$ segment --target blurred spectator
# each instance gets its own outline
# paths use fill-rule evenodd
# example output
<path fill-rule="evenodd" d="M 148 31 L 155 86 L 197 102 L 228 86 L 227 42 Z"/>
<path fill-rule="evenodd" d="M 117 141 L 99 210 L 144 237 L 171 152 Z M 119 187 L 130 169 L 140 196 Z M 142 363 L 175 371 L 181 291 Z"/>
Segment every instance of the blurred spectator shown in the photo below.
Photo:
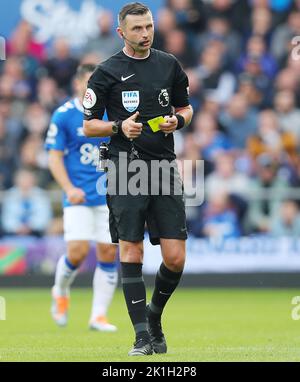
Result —
<path fill-rule="evenodd" d="M 205 182 L 205 191 L 206 195 L 212 194 L 217 190 L 224 191 L 231 195 L 236 195 L 244 199 L 247 199 L 249 188 L 249 181 L 248 177 L 244 174 L 237 172 L 235 168 L 235 164 L 234 159 L 232 154 L 224 152 L 219 154 L 216 158 L 215 165 L 216 165 L 215 169 L 211 174 L 206 177 Z"/>
<path fill-rule="evenodd" d="M 271 42 L 272 32 L 272 15 L 271 10 L 265 7 L 254 7 L 252 12 L 251 19 L 251 28 L 247 34 L 247 39 L 251 36 L 259 36 L 263 39 L 265 43 L 267 48 L 269 48 Z"/>
<path fill-rule="evenodd" d="M 230 26 L 228 22 L 225 18 L 221 17 L 214 17 L 208 20 L 207 30 L 198 37 L 196 48 L 199 54 L 203 51 L 204 48 L 208 46 L 211 42 L 215 41 L 221 43 L 223 47 L 223 59 L 227 66 L 228 66 L 234 63 L 236 59 L 240 54 L 241 46 L 241 39 L 237 32 L 233 31 Z"/>
<path fill-rule="evenodd" d="M 205 48 L 201 55 L 199 64 L 196 68 L 198 76 L 200 80 L 200 84 L 204 97 L 209 96 L 213 96 L 215 100 L 218 100 L 218 103 L 222 104 L 226 102 L 233 95 L 235 86 L 235 79 L 233 75 L 229 72 L 224 71 L 222 65 L 222 51 L 220 48 L 220 46 L 212 43 L 209 46 Z"/>
<path fill-rule="evenodd" d="M 57 108 L 62 101 L 60 98 L 60 92 L 59 92 L 57 84 L 54 79 L 53 79 L 49 77 L 43 77 L 45 78 L 41 78 L 38 84 L 37 91 L 37 100 L 42 107 L 50 113 L 52 113 L 55 108 Z"/>
<path fill-rule="evenodd" d="M 287 68 L 294 72 L 297 76 L 298 78 L 298 82 L 299 84 L 299 80 L 300 62 L 300 55 L 298 59 L 295 59 L 291 53 L 292 53 L 291 51 L 285 63 Z M 298 42 L 297 47 L 297 52 L 299 55 L 299 49 L 300 47 Z M 291 45 L 291 50 L 295 48 L 295 45 Z M 300 35 L 298 36 L 299 38 L 300 36 Z"/>
<path fill-rule="evenodd" d="M 232 206 L 234 206 L 236 213 L 241 223 L 244 224 L 245 215 L 248 207 L 247 199 L 248 199 L 249 178 L 244 174 L 237 171 L 235 167 L 234 156 L 230 153 L 223 152 L 218 155 L 215 162 L 215 170 L 205 178 L 205 193 L 206 197 L 217 192 L 226 192 L 229 196 Z"/>
<path fill-rule="evenodd" d="M 275 111 L 276 111 L 278 117 L 280 129 L 285 132 L 292 133 L 297 139 L 297 143 L 300 144 L 300 109 L 295 107 L 295 96 L 293 92 L 287 90 L 283 91 L 277 93 L 274 100 Z"/>
<path fill-rule="evenodd" d="M 272 12 L 273 25 L 276 26 L 281 23 L 286 21 L 286 20 L 291 8 L 293 0 L 251 0 L 251 2 L 253 6 L 253 11 L 257 8 L 261 9 L 262 8 L 267 8 L 271 10 Z"/>
<path fill-rule="evenodd" d="M 294 132 L 286 130 L 281 131 L 279 127 L 279 121 L 275 112 L 271 110 L 265 110 L 259 114 L 258 130 L 256 135 L 249 137 L 248 142 L 248 149 L 250 154 L 255 158 L 261 154 L 266 153 L 270 154 L 274 158 L 281 159 L 281 157 L 285 152 L 292 156 L 296 156 L 297 140 Z"/>
<path fill-rule="evenodd" d="M 39 62 L 43 62 L 46 58 L 46 50 L 44 45 L 36 41 L 33 36 L 32 30 L 32 26 L 26 21 L 22 20 L 16 28 L 8 42 L 7 50 L 9 55 L 15 55 L 23 59 L 27 60 L 31 60 L 33 58 Z M 33 65 L 36 69 L 36 63 L 32 61 L 27 63 Z M 24 69 L 27 70 L 26 66 Z"/>
<path fill-rule="evenodd" d="M 249 106 L 253 109 L 262 109 L 265 107 L 270 107 L 271 100 L 272 94 L 270 87 L 269 89 L 270 82 L 265 76 L 261 77 L 256 75 L 254 76 L 248 73 L 242 73 L 238 79 L 238 88 L 237 92 L 245 97 Z M 252 62 L 251 66 L 253 69 L 254 65 L 255 65 L 259 72 L 260 69 L 257 62 Z M 249 64 L 248 70 L 250 66 Z"/>
<path fill-rule="evenodd" d="M 18 112 L 14 109 L 14 104 L 11 99 L 5 98 L 0 98 L 0 118 L 2 118 L 5 125 L 5 133 L 7 137 L 8 141 L 8 147 L 11 151 L 11 155 L 13 155 L 14 151 L 18 151 L 22 133 L 24 127 L 23 122 L 20 117 Z"/>
<path fill-rule="evenodd" d="M 223 17 L 227 19 L 235 30 L 242 32 L 246 29 L 249 29 L 249 13 L 250 15 L 249 0 L 210 0 L 207 5 L 207 18 L 216 17 Z"/>
<path fill-rule="evenodd" d="M 242 55 L 239 59 L 237 63 L 237 71 L 238 73 L 246 71 L 252 74 L 256 74 L 251 71 L 253 70 L 249 65 L 256 63 L 259 65 L 260 73 L 265 75 L 269 77 L 269 78 L 273 78 L 277 71 L 277 65 L 275 60 L 267 51 L 265 42 L 261 36 L 256 35 L 249 38 L 247 44 L 246 53 Z"/>
<path fill-rule="evenodd" d="M 38 103 L 33 103 L 28 106 L 24 119 L 24 127 L 22 139 L 22 143 L 19 158 L 18 156 L 20 166 L 24 166 L 35 171 L 39 184 L 45 188 L 52 179 L 48 170 L 47 155 L 44 149 L 43 144 L 44 139 L 49 123 L 50 117 L 48 112 Z"/>
<path fill-rule="evenodd" d="M 25 166 L 35 171 L 39 183 L 42 187 L 46 187 L 51 179 L 52 179 L 48 171 L 47 154 L 44 149 L 43 138 L 36 134 L 30 134 L 25 140 L 21 148 L 19 158 L 19 166 Z"/>
<path fill-rule="evenodd" d="M 22 69 L 23 74 L 29 85 L 31 89 L 30 94 L 34 92 L 39 71 L 40 65 L 46 58 L 46 51 L 44 45 L 37 42 L 33 39 L 32 30 L 32 26 L 26 21 L 22 20 L 12 35 L 11 39 L 8 41 L 7 48 L 9 56 L 17 59 Z"/>
<path fill-rule="evenodd" d="M 22 65 L 20 59 L 14 56 L 10 56 L 4 63 L 2 76 L 1 74 L 0 79 L 0 96 L 11 98 L 15 98 L 19 99 L 26 100 L 31 96 L 33 89 L 28 79 L 26 79 Z"/>
<path fill-rule="evenodd" d="M 14 150 L 14 146 L 10 145 L 12 141 L 7 133 L 7 127 L 4 118 L 0 114 L 0 190 L 7 189 L 5 188 L 11 187 L 12 181 L 12 177 L 16 167 L 16 159 Z"/>
<path fill-rule="evenodd" d="M 173 29 L 168 32 L 165 36 L 165 50 L 169 53 L 173 54 L 179 61 L 183 67 L 193 67 L 196 63 L 196 56 L 194 51 L 190 45 L 187 40 L 186 34 L 182 30 L 178 29 Z"/>
<path fill-rule="evenodd" d="M 51 210 L 51 205 L 46 192 L 36 186 L 36 181 L 34 173 L 30 171 L 22 169 L 17 172 L 15 179 L 15 185 L 5 193 L 2 206 L 2 225 L 4 233 L 10 235 L 28 235 L 41 236 L 47 228 L 50 222 L 52 213 Z"/>
<path fill-rule="evenodd" d="M 193 134 L 189 133 L 190 134 L 186 134 L 183 144 L 183 152 L 178 157 L 178 168 L 182 179 L 184 175 L 184 189 L 186 197 L 194 197 L 195 191 L 195 181 L 199 182 L 199 180 L 204 182 L 204 176 L 206 175 L 207 163 L 206 161 L 205 166 L 203 161 L 200 162 L 201 158 L 201 154 L 199 150 L 198 146 L 195 142 Z M 188 221 L 194 218 L 197 211 L 194 207 L 186 206 L 186 215 Z M 184 168 L 185 164 L 187 164 L 188 168 Z M 192 166 L 189 166 L 191 162 Z M 185 161 L 191 161 L 189 162 L 184 162 Z"/>
<path fill-rule="evenodd" d="M 257 100 L 251 99 L 251 103 L 260 108 L 269 107 L 272 100 L 272 92 L 273 88 L 272 83 L 272 79 L 277 71 L 277 65 L 275 61 L 268 53 L 265 53 L 263 38 L 256 36 L 250 38 L 247 46 L 247 50 L 246 54 L 242 55 L 238 61 L 237 66 L 236 64 L 237 73 L 241 73 L 239 77 L 240 87 L 239 91 L 245 90 L 245 85 L 250 82 L 257 94 Z"/>
<path fill-rule="evenodd" d="M 218 97 L 214 96 L 213 92 L 212 94 L 207 94 L 204 98 L 201 110 L 205 111 L 214 116 L 214 117 L 218 119 L 219 114 L 221 110 L 222 105 L 220 103 Z M 197 108 L 196 110 L 195 108 L 194 113 L 196 115 Z"/>
<path fill-rule="evenodd" d="M 195 137 L 195 141 L 201 151 L 203 159 L 208 161 L 213 162 L 219 154 L 225 151 L 232 149 L 232 145 L 224 133 L 218 130 L 218 126 L 215 117 L 207 112 L 200 112 L 195 116 L 194 121 Z"/>
<path fill-rule="evenodd" d="M 251 228 L 256 232 L 260 232 L 264 233 L 270 231 L 273 221 L 278 219 L 281 201 L 284 199 L 288 185 L 285 179 L 280 176 L 278 170 L 278 165 L 269 154 L 262 154 L 257 159 L 256 166 L 257 164 L 257 175 L 251 182 L 249 186 L 249 194 L 251 198 L 249 206 L 249 223 Z"/>
<path fill-rule="evenodd" d="M 59 88 L 63 89 L 67 94 L 71 94 L 71 82 L 74 75 L 76 71 L 78 64 L 78 60 L 72 56 L 68 42 L 64 38 L 59 38 L 54 41 L 53 47 L 53 57 L 47 60 L 45 63 L 46 76 L 53 78 L 56 82 Z"/>
<path fill-rule="evenodd" d="M 195 33 L 203 32 L 205 25 L 206 21 L 206 17 L 204 3 L 202 0 L 166 0 L 166 3 L 170 10 L 172 10 L 175 16 L 176 20 L 177 26 L 185 32 L 188 36 L 190 42 L 191 39 Z"/>
<path fill-rule="evenodd" d="M 194 68 L 190 68 L 185 71 L 188 77 L 189 83 L 189 96 L 190 104 L 191 104 L 193 108 L 195 113 L 201 108 L 201 101 L 200 103 L 201 95 L 201 87 L 200 83 L 201 83 L 197 72 Z M 192 124 L 193 126 L 193 121 Z"/>
<path fill-rule="evenodd" d="M 13 115 L 12 108 L 12 102 L 8 99 L 4 98 L 0 99 L 0 189 L 5 189 L 12 186 L 12 180 L 14 172 L 17 167 L 18 153 L 21 140 L 23 126 L 20 120 Z"/>
<path fill-rule="evenodd" d="M 50 116 L 48 112 L 44 109 L 40 103 L 35 102 L 30 104 L 27 109 L 26 113 L 24 117 L 24 124 L 25 128 L 24 132 L 24 136 L 30 135 L 34 135 L 39 137 L 43 137 L 45 133 L 48 126 L 50 120 Z"/>
<path fill-rule="evenodd" d="M 220 113 L 220 122 L 224 129 L 224 130 L 231 142 L 234 147 L 240 149 L 245 149 L 246 145 L 247 139 L 257 131 L 257 112 L 254 110 L 249 108 L 249 105 L 245 96 L 241 94 L 237 94 L 232 97 L 227 105 L 227 109 Z"/>
<path fill-rule="evenodd" d="M 113 28 L 114 24 L 114 21 L 112 12 L 108 10 L 102 10 L 99 15 L 98 21 L 99 31 L 99 35 L 94 38 L 89 40 L 86 45 L 84 51 L 86 53 L 97 52 L 101 57 L 103 61 L 123 48 L 123 42 L 115 32 Z"/>
<path fill-rule="evenodd" d="M 91 64 L 98 65 L 101 61 L 102 58 L 101 57 L 99 53 L 100 52 L 92 52 L 84 55 L 83 56 L 80 61 L 81 66 L 82 65 L 87 64 Z"/>
<path fill-rule="evenodd" d="M 275 83 L 275 89 L 278 91 L 285 90 L 292 91 L 294 94 L 296 98 L 296 104 L 299 108 L 300 106 L 300 93 L 299 89 L 300 81 L 299 75 L 289 68 L 286 68 L 281 71 L 280 72 L 276 78 Z"/>
<path fill-rule="evenodd" d="M 286 24 L 279 25 L 275 30 L 272 38 L 271 47 L 271 51 L 274 57 L 280 62 L 286 57 L 290 49 L 291 41 L 294 36 L 300 35 L 300 10 L 298 11 L 294 11 L 289 15 L 288 20 Z"/>
<path fill-rule="evenodd" d="M 277 237 L 283 236 L 284 237 L 293 237 L 298 238 L 300 234 L 300 219 L 299 208 L 297 204 L 294 200 L 287 200 L 281 203 L 280 210 L 280 215 L 273 221 L 272 221 L 270 233 Z"/>
<path fill-rule="evenodd" d="M 213 239 L 221 239 L 236 238 L 241 236 L 241 229 L 239 220 L 237 214 L 230 201 L 229 195 L 222 190 L 217 192 L 216 189 L 214 193 L 210 194 L 200 216 L 191 223 L 190 228 L 190 232 L 196 237 L 204 236 Z"/>
<path fill-rule="evenodd" d="M 293 10 L 299 10 L 300 12 L 300 0 L 294 0 L 293 5 Z"/>
<path fill-rule="evenodd" d="M 177 28 L 176 18 L 174 12 L 170 9 L 166 7 L 159 9 L 158 13 L 157 13 L 155 30 L 153 46 L 156 49 L 165 51 L 166 37 L 169 31 L 171 31 Z"/>

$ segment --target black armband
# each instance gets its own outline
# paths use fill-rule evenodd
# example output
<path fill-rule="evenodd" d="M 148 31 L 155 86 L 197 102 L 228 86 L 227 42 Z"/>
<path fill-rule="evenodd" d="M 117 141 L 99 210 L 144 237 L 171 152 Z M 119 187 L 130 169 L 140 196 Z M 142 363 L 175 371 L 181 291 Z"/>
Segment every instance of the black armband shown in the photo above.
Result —
<path fill-rule="evenodd" d="M 182 129 L 185 125 L 185 118 L 180 114 L 175 114 L 176 118 L 177 118 L 178 122 L 176 129 L 177 130 Z"/>
<path fill-rule="evenodd" d="M 124 138 L 128 139 L 123 130 L 122 127 L 123 120 L 119 120 L 118 123 L 119 127 L 118 131 L 118 135 L 122 136 Z"/>

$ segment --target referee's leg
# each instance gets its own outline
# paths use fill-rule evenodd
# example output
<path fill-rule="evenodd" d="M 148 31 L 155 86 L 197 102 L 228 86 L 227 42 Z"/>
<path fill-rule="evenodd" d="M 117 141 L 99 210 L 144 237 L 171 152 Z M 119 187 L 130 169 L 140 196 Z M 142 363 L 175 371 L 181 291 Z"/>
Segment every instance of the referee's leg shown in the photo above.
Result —
<path fill-rule="evenodd" d="M 150 304 L 150 310 L 158 316 L 160 317 L 167 302 L 177 287 L 182 275 L 184 267 L 186 255 L 186 240 L 168 239 L 161 238 L 160 241 L 161 249 L 163 260 L 156 275 L 154 292 Z"/>
<path fill-rule="evenodd" d="M 161 238 L 160 241 L 162 255 L 164 263 L 171 272 L 175 273 L 179 273 L 183 271 L 185 262 L 186 254 L 186 240 L 171 239 L 167 239 Z"/>
<path fill-rule="evenodd" d="M 152 347 L 150 343 L 150 338 L 147 327 L 146 310 L 146 291 L 142 273 L 143 251 L 143 241 L 133 242 L 119 240 L 121 268 L 121 280 L 128 311 L 136 336 L 136 340 L 133 348 L 129 353 L 129 355 L 148 355 L 152 354 Z"/>
<path fill-rule="evenodd" d="M 147 308 L 148 328 L 153 348 L 156 353 L 167 353 L 167 344 L 162 330 L 161 319 L 164 308 L 167 302 L 177 287 L 182 275 L 185 262 L 186 253 L 185 244 L 185 240 L 173 239 L 167 239 L 161 238 L 160 242 L 163 260 L 156 275 L 154 292 L 153 293 L 152 298 Z"/>

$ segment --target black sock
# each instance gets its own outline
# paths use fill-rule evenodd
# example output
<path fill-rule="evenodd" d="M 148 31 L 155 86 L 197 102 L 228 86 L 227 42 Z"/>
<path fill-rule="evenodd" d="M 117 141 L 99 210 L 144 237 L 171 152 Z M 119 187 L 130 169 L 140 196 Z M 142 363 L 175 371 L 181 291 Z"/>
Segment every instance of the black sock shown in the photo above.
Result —
<path fill-rule="evenodd" d="M 150 310 L 150 314 L 149 319 L 160 319 L 164 308 L 167 302 L 179 283 L 182 275 L 182 271 L 180 272 L 174 272 L 170 270 L 162 263 L 159 270 L 156 275 L 155 283 L 155 287 L 151 301 L 149 305 Z"/>
<path fill-rule="evenodd" d="M 129 315 L 135 331 L 137 339 L 144 338 L 148 339 L 149 335 L 147 330 L 146 311 L 146 293 L 145 286 L 142 274 L 142 263 L 127 263 L 121 262 L 121 270 L 122 276 L 121 281 Z"/>

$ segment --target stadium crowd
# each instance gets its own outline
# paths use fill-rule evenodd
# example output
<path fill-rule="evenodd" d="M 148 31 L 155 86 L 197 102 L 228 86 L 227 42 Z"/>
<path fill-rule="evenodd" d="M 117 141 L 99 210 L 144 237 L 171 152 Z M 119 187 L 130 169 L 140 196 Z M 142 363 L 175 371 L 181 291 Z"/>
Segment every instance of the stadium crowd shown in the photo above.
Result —
<path fill-rule="evenodd" d="M 196 237 L 218 237 L 229 238 L 253 234 L 267 234 L 291 236 L 300 234 L 299 190 L 300 180 L 300 57 L 294 57 L 292 39 L 300 34 L 300 0 L 165 0 L 165 4 L 155 16 L 156 32 L 153 47 L 171 53 L 177 57 L 189 76 L 191 103 L 194 109 L 194 118 L 189 128 L 176 132 L 176 149 L 179 160 L 204 160 L 205 201 L 200 207 L 188 207 L 187 212 L 189 232 Z M 31 26 L 24 20 L 16 27 L 7 44 L 7 60 L 0 62 L 0 161 L 1 235 L 30 235 L 57 234 L 62 233 L 61 212 L 48 191 L 57 188 L 47 168 L 47 155 L 44 149 L 44 140 L 52 112 L 72 94 L 72 78 L 80 62 L 100 62 L 122 48 L 123 44 L 114 31 L 114 16 L 108 9 L 99 14 L 99 36 L 91 40 L 80 50 L 74 50 L 63 37 L 45 45 L 35 42 Z"/>

